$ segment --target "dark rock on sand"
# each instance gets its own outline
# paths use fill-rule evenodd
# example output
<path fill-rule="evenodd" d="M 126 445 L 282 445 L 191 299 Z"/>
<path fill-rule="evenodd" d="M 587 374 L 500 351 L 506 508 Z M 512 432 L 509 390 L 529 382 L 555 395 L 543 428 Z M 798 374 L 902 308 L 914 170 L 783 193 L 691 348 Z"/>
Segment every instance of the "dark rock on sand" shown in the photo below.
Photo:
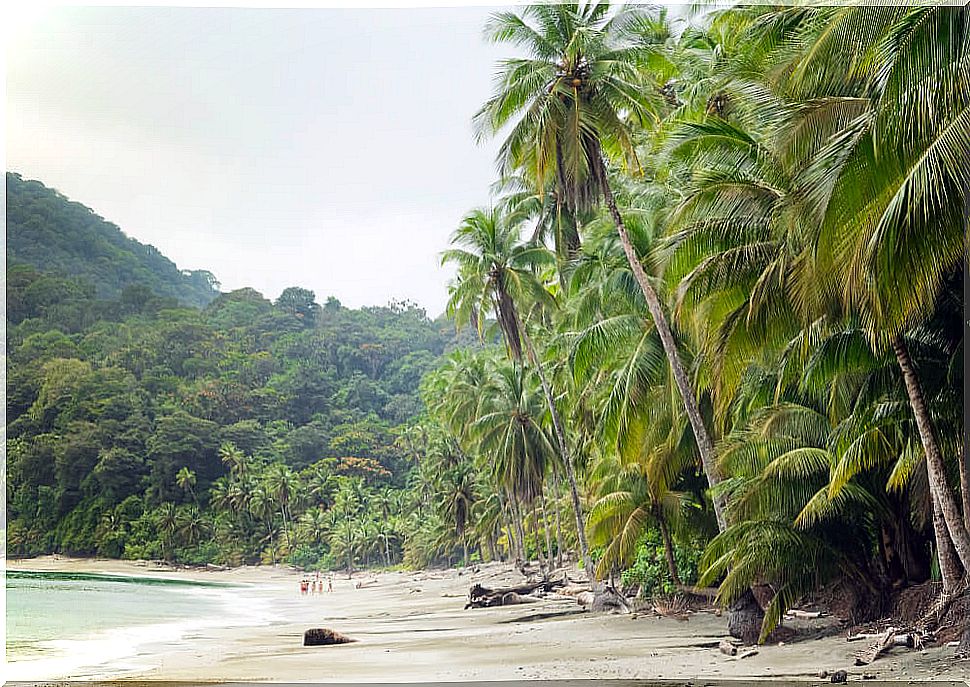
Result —
<path fill-rule="evenodd" d="M 314 646 L 343 644 L 353 642 L 354 640 L 332 630 L 324 628 L 313 628 L 305 631 L 303 644 L 306 646 Z"/>

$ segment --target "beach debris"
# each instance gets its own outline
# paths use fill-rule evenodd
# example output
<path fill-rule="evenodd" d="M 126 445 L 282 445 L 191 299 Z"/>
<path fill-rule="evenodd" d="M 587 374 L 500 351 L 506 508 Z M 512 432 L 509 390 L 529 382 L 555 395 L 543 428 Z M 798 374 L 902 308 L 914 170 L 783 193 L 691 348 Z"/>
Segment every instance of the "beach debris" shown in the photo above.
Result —
<path fill-rule="evenodd" d="M 683 595 L 677 594 L 675 595 L 666 595 L 654 597 L 652 604 L 652 608 L 653 612 L 660 616 L 673 618 L 684 621 L 688 621 L 691 612 L 689 600 Z"/>
<path fill-rule="evenodd" d="M 724 654 L 729 656 L 733 656 L 737 655 L 738 651 L 737 647 L 733 643 L 725 639 L 721 640 L 718 646 L 719 651 Z"/>
<path fill-rule="evenodd" d="M 614 587 L 608 586 L 603 589 L 594 593 L 594 597 L 592 601 L 589 605 L 589 609 L 594 612 L 611 612 L 627 614 L 631 613 L 632 609 L 626 598 L 618 591 Z"/>
<path fill-rule="evenodd" d="M 907 632 L 903 633 L 894 633 L 890 646 L 895 646 L 911 648 L 916 648 L 921 647 L 924 642 L 929 638 L 925 636 L 920 636 L 915 633 Z M 868 641 L 877 640 L 882 641 L 885 636 L 885 633 L 860 633 L 848 636 L 846 640 L 850 642 L 855 641 L 870 640 Z"/>
<path fill-rule="evenodd" d="M 465 609 L 472 608 L 481 608 L 528 603 L 537 600 L 537 595 L 550 593 L 561 589 L 565 584 L 564 580 L 544 580 L 537 582 L 511 587 L 492 589 L 477 583 L 470 587 Z"/>
<path fill-rule="evenodd" d="M 830 683 L 841 684 L 847 683 L 848 679 L 848 675 L 847 671 L 843 670 L 839 670 L 831 675 L 830 679 Z"/>
<path fill-rule="evenodd" d="M 749 649 L 737 655 L 739 660 L 751 657 L 756 655 L 760 652 L 756 649 Z"/>
<path fill-rule="evenodd" d="M 814 611 L 810 612 L 797 609 L 791 609 L 785 614 L 788 619 L 819 619 L 823 614 L 818 611 Z"/>
<path fill-rule="evenodd" d="M 562 595 L 575 597 L 582 593 L 591 591 L 589 586 L 578 584 L 567 584 L 556 591 Z"/>
<path fill-rule="evenodd" d="M 343 644 L 356 641 L 338 632 L 325 628 L 312 628 L 305 631 L 303 643 L 304 646 L 318 646 Z"/>
<path fill-rule="evenodd" d="M 864 649 L 858 652 L 855 656 L 855 664 L 859 666 L 868 665 L 874 661 L 884 652 L 893 646 L 895 642 L 896 632 L 895 628 L 890 627 L 871 644 Z"/>
<path fill-rule="evenodd" d="M 576 600 L 579 605 L 586 607 L 592 604 L 596 595 L 591 591 L 586 590 L 581 592 L 576 595 Z"/>
<path fill-rule="evenodd" d="M 866 672 L 862 674 L 862 680 L 872 680 L 876 679 L 877 676 L 875 674 Z"/>

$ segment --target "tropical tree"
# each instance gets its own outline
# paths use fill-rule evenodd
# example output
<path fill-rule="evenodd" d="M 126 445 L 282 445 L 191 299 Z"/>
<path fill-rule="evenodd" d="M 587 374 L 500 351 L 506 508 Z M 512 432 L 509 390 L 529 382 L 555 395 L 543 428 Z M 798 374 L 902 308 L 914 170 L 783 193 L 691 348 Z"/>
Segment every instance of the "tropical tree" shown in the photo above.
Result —
<path fill-rule="evenodd" d="M 570 485 L 574 513 L 577 524 L 581 555 L 587 570 L 592 570 L 578 486 L 565 429 L 550 386 L 543 371 L 541 361 L 520 316 L 518 303 L 527 307 L 551 305 L 553 298 L 536 275 L 536 269 L 551 262 L 552 257 L 543 246 L 521 242 L 519 218 L 514 215 L 507 216 L 495 209 L 472 211 L 452 236 L 452 245 L 462 246 L 443 252 L 442 261 L 458 263 L 458 274 L 449 299 L 448 310 L 459 326 L 472 321 L 482 335 L 487 313 L 494 313 L 513 361 L 521 361 L 523 340 L 526 345 L 530 362 L 534 365 L 538 374 L 555 431 L 560 453 Z"/>
<path fill-rule="evenodd" d="M 714 487 L 720 480 L 714 461 L 713 443 L 680 355 L 660 298 L 638 257 L 610 185 L 606 156 L 614 157 L 635 173 L 640 169 L 633 126 L 654 119 L 662 106 L 654 90 L 644 87 L 642 72 L 659 53 L 652 46 L 643 44 L 640 27 L 651 19 L 648 10 L 637 7 L 611 11 L 608 3 L 529 5 L 516 12 L 494 13 L 485 33 L 494 42 L 508 43 L 528 51 L 528 58 L 508 58 L 501 63 L 495 92 L 475 116 L 480 138 L 495 135 L 512 123 L 499 151 L 499 168 L 505 174 L 519 169 L 535 177 L 539 188 L 552 175 L 569 208 L 589 208 L 601 194 L 656 327 L 691 424 L 709 483 Z M 715 498 L 715 510 L 721 530 L 726 526 L 721 499 Z"/>

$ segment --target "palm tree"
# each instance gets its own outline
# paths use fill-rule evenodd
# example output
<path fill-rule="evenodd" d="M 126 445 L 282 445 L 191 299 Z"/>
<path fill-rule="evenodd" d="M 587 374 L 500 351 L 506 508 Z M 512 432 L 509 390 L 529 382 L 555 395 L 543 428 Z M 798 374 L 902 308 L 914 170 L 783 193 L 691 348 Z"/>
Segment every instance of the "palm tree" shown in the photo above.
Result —
<path fill-rule="evenodd" d="M 196 483 L 196 473 L 187 467 L 183 466 L 178 472 L 176 476 L 176 482 L 178 486 L 190 494 L 197 507 L 198 507 L 198 500 L 194 491 L 194 486 Z"/>
<path fill-rule="evenodd" d="M 155 526 L 162 535 L 163 557 L 168 560 L 171 560 L 174 537 L 178 527 L 177 512 L 174 503 L 166 502 L 160 505 L 154 512 Z"/>
<path fill-rule="evenodd" d="M 450 521 L 454 524 L 455 533 L 461 542 L 463 553 L 463 564 L 466 568 L 469 562 L 468 551 L 468 539 L 467 535 L 473 508 L 476 501 L 473 466 L 468 462 L 464 462 L 450 469 L 443 477 L 443 484 L 444 490 L 441 504 Z"/>
<path fill-rule="evenodd" d="M 635 251 L 609 182 L 605 154 L 618 156 L 628 168 L 639 170 L 632 124 L 656 117 L 659 94 L 643 87 L 642 70 L 659 51 L 642 43 L 639 28 L 651 18 L 647 11 L 630 7 L 611 13 L 608 3 L 530 5 L 516 12 L 494 13 L 486 31 L 492 41 L 513 44 L 528 51 L 529 57 L 503 60 L 495 92 L 474 117 L 481 138 L 495 135 L 516 118 L 499 151 L 499 166 L 505 174 L 518 169 L 534 176 L 540 188 L 548 176 L 554 176 L 568 208 L 590 208 L 601 194 L 659 335 L 691 425 L 709 483 L 713 488 L 720 480 L 713 457 L 713 443 L 702 416 L 659 297 Z M 722 531 L 726 525 L 722 503 L 715 497 L 715 512 Z"/>
<path fill-rule="evenodd" d="M 487 312 L 494 313 L 513 361 L 521 361 L 523 339 L 526 345 L 530 361 L 536 367 L 555 430 L 561 456 L 569 480 L 581 554 L 586 570 L 592 570 L 576 476 L 568 442 L 556 402 L 531 339 L 520 318 L 517 304 L 551 305 L 552 297 L 536 276 L 535 269 L 551 262 L 552 256 L 541 246 L 521 242 L 519 225 L 515 216 L 507 216 L 495 208 L 488 210 L 476 210 L 467 216 L 452 238 L 452 245 L 462 246 L 443 252 L 442 261 L 458 263 L 457 281 L 451 289 L 448 308 L 459 326 L 472 322 L 482 335 Z"/>
<path fill-rule="evenodd" d="M 298 492 L 299 479 L 297 475 L 285 465 L 281 463 L 271 465 L 266 474 L 266 488 L 270 496 L 275 500 L 282 519 L 287 546 L 290 546 L 289 525 L 291 518 L 289 507 L 291 502 Z"/>
<path fill-rule="evenodd" d="M 967 257 L 966 220 L 970 190 L 970 124 L 966 116 L 970 95 L 961 74 L 969 57 L 970 13 L 966 8 L 935 7 L 836 8 L 809 13 L 804 25 L 815 30 L 770 35 L 772 41 L 784 40 L 792 59 L 779 86 L 801 99 L 824 103 L 852 103 L 851 110 L 828 105 L 823 127 L 804 127 L 812 160 L 806 172 L 805 193 L 823 209 L 815 245 L 828 290 L 860 317 L 874 344 L 891 347 L 896 357 L 919 432 L 936 520 L 939 552 L 953 548 L 964 571 L 970 570 L 970 514 L 962 514 L 945 478 L 946 466 L 918 372 L 905 340 L 905 331 L 926 321 L 932 314 L 948 279 Z M 966 456 L 957 456 L 965 502 L 970 502 Z"/>

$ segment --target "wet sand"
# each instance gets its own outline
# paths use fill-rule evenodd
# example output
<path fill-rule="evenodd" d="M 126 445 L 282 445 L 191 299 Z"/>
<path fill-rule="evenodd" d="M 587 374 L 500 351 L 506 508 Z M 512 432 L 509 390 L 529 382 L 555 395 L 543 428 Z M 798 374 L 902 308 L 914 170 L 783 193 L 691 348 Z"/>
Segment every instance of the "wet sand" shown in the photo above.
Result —
<path fill-rule="evenodd" d="M 246 567 L 223 571 L 175 570 L 141 562 L 46 557 L 5 562 L 10 570 L 116 573 L 244 584 L 247 598 L 255 594 L 270 603 L 274 619 L 252 627 L 214 627 L 176 642 L 159 644 L 137 657 L 137 668 L 114 672 L 110 666 L 87 678 L 212 681 L 395 682 L 601 678 L 652 680 L 727 679 L 819 682 L 818 671 L 847 670 L 851 681 L 861 680 L 863 673 L 910 684 L 923 680 L 970 681 L 970 661 L 955 661 L 953 648 L 933 647 L 924 652 L 896 649 L 866 668 L 853 667 L 853 653 L 861 647 L 836 634 L 758 648 L 757 654 L 743 659 L 722 655 L 715 646 L 726 634 L 725 619 L 710 613 L 693 614 L 687 622 L 644 614 L 633 616 L 590 614 L 571 601 L 551 601 L 501 608 L 463 610 L 468 587 L 477 582 L 489 586 L 522 583 L 521 575 L 502 564 L 482 565 L 477 573 L 452 571 L 360 573 L 351 578 L 334 574 L 334 592 L 302 596 L 299 590 L 300 573 L 286 568 Z M 312 627 L 328 627 L 357 640 L 351 644 L 323 647 L 302 647 L 303 631 Z M 809 635 L 825 626 L 825 620 L 798 621 L 799 629 Z M 376 581 L 357 590 L 358 581 Z M 41 680 L 68 676 L 35 676 Z"/>

